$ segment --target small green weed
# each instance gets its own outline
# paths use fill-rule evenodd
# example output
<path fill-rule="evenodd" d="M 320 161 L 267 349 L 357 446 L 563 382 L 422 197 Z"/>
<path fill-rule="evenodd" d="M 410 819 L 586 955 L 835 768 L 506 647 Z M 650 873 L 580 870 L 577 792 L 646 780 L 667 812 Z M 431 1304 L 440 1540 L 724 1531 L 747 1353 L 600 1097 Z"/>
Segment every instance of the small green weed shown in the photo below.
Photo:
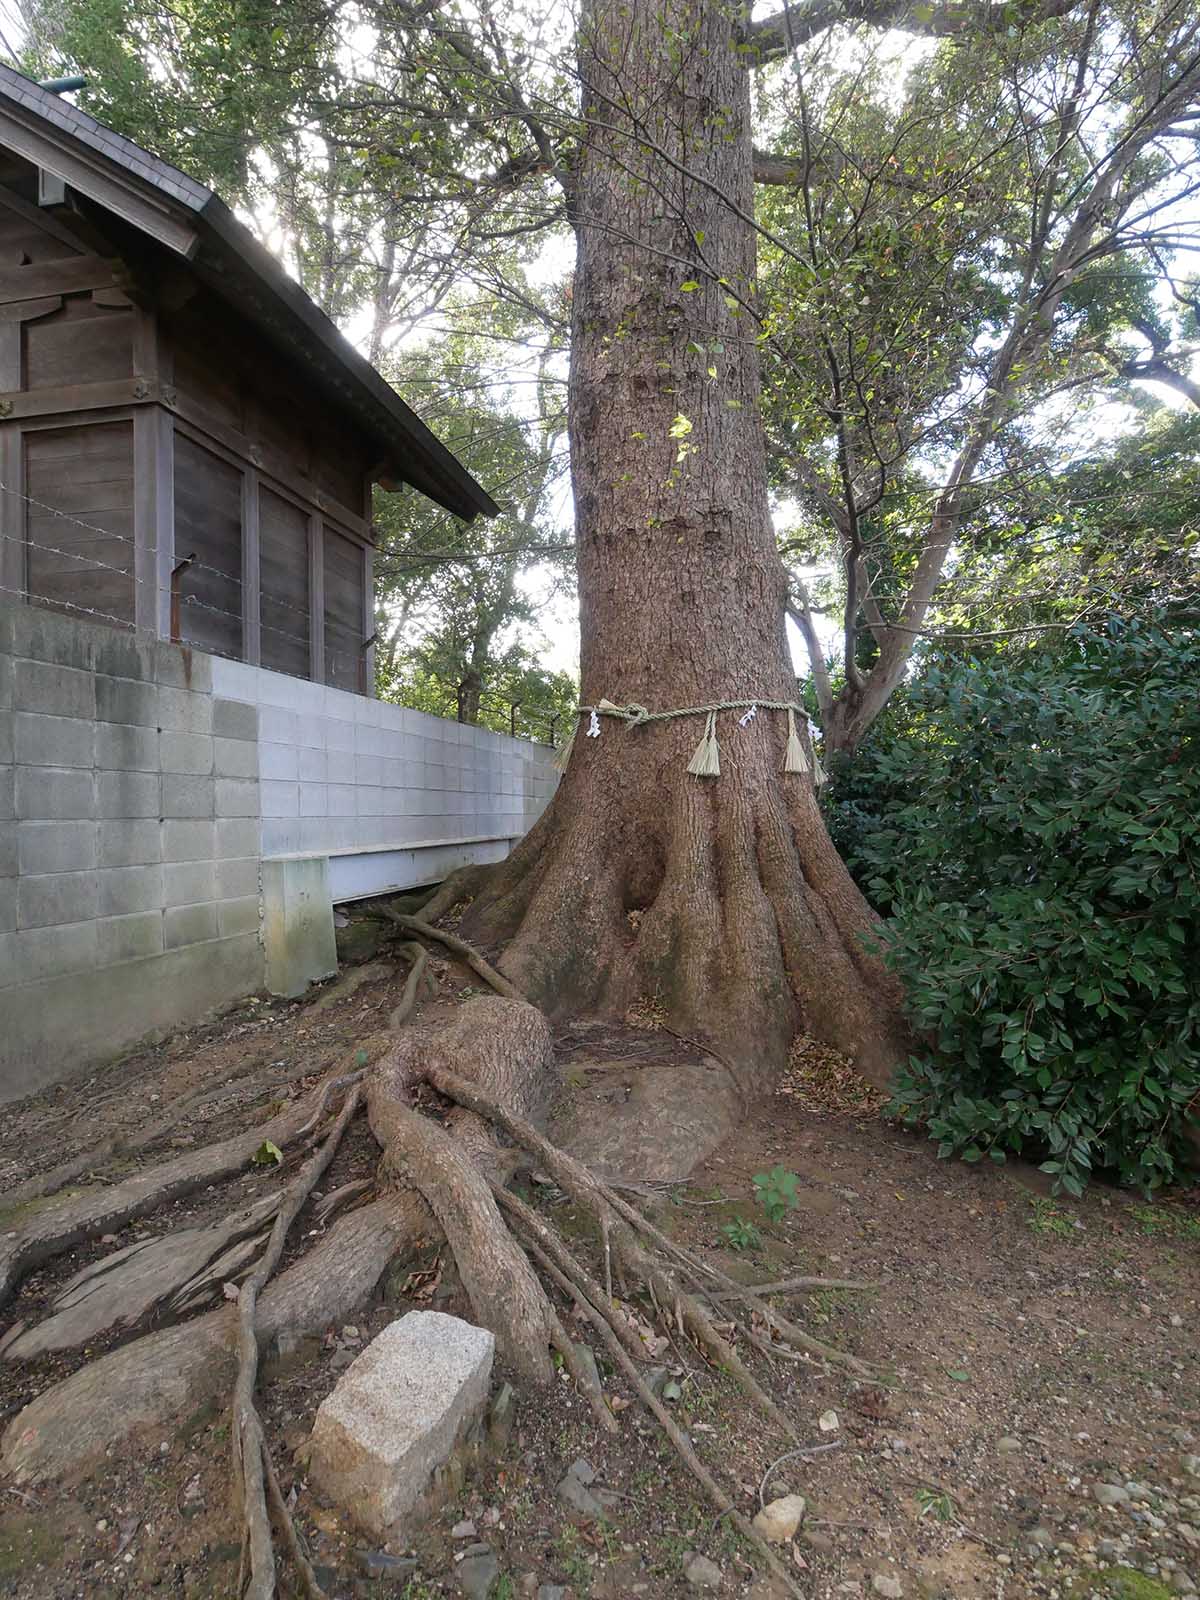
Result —
<path fill-rule="evenodd" d="M 783 1220 L 789 1210 L 795 1209 L 798 1205 L 797 1188 L 799 1180 L 796 1173 L 777 1165 L 768 1172 L 755 1174 L 753 1178 L 755 1197 L 771 1222 L 777 1223 Z"/>
<path fill-rule="evenodd" d="M 1173 1209 L 1159 1205 L 1132 1207 L 1129 1214 L 1137 1223 L 1141 1231 L 1148 1235 L 1187 1239 L 1200 1239 L 1200 1216 L 1190 1216 Z"/>
<path fill-rule="evenodd" d="M 739 1215 L 721 1225 L 719 1231 L 731 1248 L 736 1251 L 753 1250 L 760 1249 L 762 1242 L 761 1235 L 756 1226 Z"/>
<path fill-rule="evenodd" d="M 953 1501 L 947 1493 L 923 1487 L 916 1490 L 916 1499 L 920 1507 L 918 1521 L 930 1516 L 939 1521 L 947 1522 L 952 1519 L 954 1511 Z"/>
<path fill-rule="evenodd" d="M 1051 1200 L 1042 1196 L 1029 1196 L 1032 1215 L 1027 1219 L 1029 1225 L 1035 1232 L 1046 1235 L 1053 1234 L 1064 1237 L 1072 1237 L 1076 1231 L 1070 1217 L 1065 1213 Z"/>

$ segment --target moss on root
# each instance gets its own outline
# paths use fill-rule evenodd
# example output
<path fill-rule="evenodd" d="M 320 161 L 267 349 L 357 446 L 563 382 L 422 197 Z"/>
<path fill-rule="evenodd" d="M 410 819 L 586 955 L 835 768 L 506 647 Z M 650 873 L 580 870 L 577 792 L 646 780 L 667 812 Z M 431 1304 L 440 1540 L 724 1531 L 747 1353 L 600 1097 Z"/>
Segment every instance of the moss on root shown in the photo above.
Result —
<path fill-rule="evenodd" d="M 1106 1600 L 1176 1600 L 1173 1591 L 1160 1581 L 1129 1567 L 1121 1566 L 1101 1572 L 1087 1574 L 1073 1585 L 1070 1591 L 1070 1600 L 1091 1600 L 1095 1596 L 1102 1596 Z"/>

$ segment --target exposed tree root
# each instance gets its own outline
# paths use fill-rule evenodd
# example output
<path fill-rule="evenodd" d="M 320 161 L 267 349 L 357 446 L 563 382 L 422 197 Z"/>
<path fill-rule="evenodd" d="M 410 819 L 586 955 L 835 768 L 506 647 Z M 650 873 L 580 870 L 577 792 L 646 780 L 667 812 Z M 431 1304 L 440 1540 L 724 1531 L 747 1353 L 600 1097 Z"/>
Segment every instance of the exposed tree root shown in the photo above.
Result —
<path fill-rule="evenodd" d="M 22 1266 L 242 1167 L 264 1139 L 294 1145 L 320 1125 L 336 1095 L 346 1092 L 345 1104 L 322 1148 L 284 1191 L 265 1253 L 240 1290 L 238 1305 L 137 1340 L 85 1368 L 28 1405 L 3 1436 L 3 1466 L 20 1482 L 34 1482 L 89 1463 L 137 1433 L 191 1411 L 222 1388 L 232 1389 L 232 1471 L 245 1528 L 245 1596 L 271 1600 L 277 1584 L 272 1522 L 311 1600 L 322 1595 L 280 1491 L 255 1401 L 260 1349 L 280 1331 L 319 1331 L 360 1302 L 398 1250 L 437 1223 L 448 1241 L 476 1318 L 493 1330 L 503 1353 L 529 1383 L 544 1384 L 553 1376 L 550 1350 L 557 1350 L 604 1430 L 619 1428 L 541 1280 L 573 1301 L 719 1513 L 730 1518 L 769 1570 L 797 1594 L 790 1572 L 740 1513 L 640 1373 L 647 1354 L 632 1319 L 613 1298 L 614 1272 L 623 1295 L 645 1292 L 668 1327 L 688 1335 L 786 1436 L 796 1437 L 791 1422 L 746 1365 L 726 1331 L 734 1329 L 769 1355 L 799 1351 L 867 1370 L 783 1318 L 761 1296 L 798 1287 L 830 1287 L 830 1281 L 805 1279 L 758 1287 L 739 1285 L 680 1246 L 585 1164 L 547 1139 L 534 1124 L 553 1054 L 547 1021 L 467 942 L 432 924 L 483 879 L 472 870 L 443 887 L 418 917 L 384 908 L 390 922 L 416 936 L 398 951 L 412 964 L 392 1019 L 391 1045 L 373 1065 L 327 1078 L 305 1101 L 243 1136 L 162 1165 L 99 1193 L 74 1197 L 32 1219 L 0 1255 L 0 1292 L 11 1287 Z M 328 1165 L 362 1100 L 382 1153 L 380 1176 L 396 1190 L 342 1219 L 316 1249 L 271 1283 L 289 1228 Z M 603 1254 L 602 1283 L 546 1219 L 505 1187 L 515 1169 L 532 1157 L 598 1226 Z M 427 939 L 435 939 L 472 967 L 501 996 L 474 999 L 429 1022 L 406 1027 L 428 975 Z M 413 1095 L 425 1083 L 453 1105 L 443 1121 L 423 1113 Z M 738 1324 L 743 1306 L 758 1325 Z M 706 1301 L 740 1308 L 713 1312 Z"/>
<path fill-rule="evenodd" d="M 333 1158 L 347 1126 L 359 1109 L 360 1097 L 357 1087 L 348 1097 L 336 1124 L 321 1148 L 288 1187 L 284 1195 L 263 1257 L 241 1288 L 238 1299 L 238 1372 L 233 1391 L 231 1441 L 235 1498 L 245 1522 L 250 1569 L 246 1600 L 274 1600 L 276 1576 L 267 1500 L 267 1480 L 270 1470 L 269 1451 L 254 1399 L 259 1363 L 259 1347 L 255 1321 L 258 1297 L 280 1260 L 290 1227 Z"/>
<path fill-rule="evenodd" d="M 527 1247 L 549 1277 L 576 1302 L 581 1312 L 592 1324 L 646 1408 L 656 1419 L 683 1462 L 702 1487 L 720 1515 L 728 1515 L 733 1524 L 755 1549 L 772 1574 L 782 1581 L 793 1595 L 800 1596 L 802 1592 L 780 1560 L 739 1511 L 699 1458 L 688 1439 L 643 1379 L 608 1321 L 553 1263 L 532 1236 Z"/>
<path fill-rule="evenodd" d="M 550 1142 L 528 1122 L 474 1084 L 444 1068 L 432 1067 L 428 1073 L 430 1083 L 442 1093 L 490 1120 L 535 1157 L 565 1192 L 591 1213 L 612 1242 L 613 1251 L 630 1276 L 645 1286 L 657 1303 L 673 1311 L 682 1330 L 685 1325 L 715 1364 L 729 1371 L 756 1406 L 789 1436 L 794 1432 L 791 1422 L 743 1364 L 734 1347 L 720 1334 L 699 1300 L 680 1283 L 668 1266 L 651 1255 L 638 1238 L 638 1232 L 663 1238 L 662 1234 L 618 1197 L 582 1163 Z M 626 1220 L 626 1212 L 637 1218 L 636 1224 Z"/>
<path fill-rule="evenodd" d="M 230 1391 L 236 1376 L 234 1308 L 227 1305 L 182 1324 L 152 1332 L 105 1354 L 38 1396 L 11 1421 L 3 1434 L 0 1465 L 20 1485 L 89 1470 L 136 1439 L 154 1440 Z M 304 1336 L 323 1334 L 330 1324 L 342 1323 L 369 1295 L 393 1259 L 437 1229 L 433 1218 L 418 1196 L 389 1194 L 338 1219 L 321 1241 L 270 1284 L 257 1304 L 255 1327 L 261 1349 L 283 1332 Z"/>
<path fill-rule="evenodd" d="M 549 1356 L 552 1328 L 550 1306 L 526 1258 L 504 1226 L 484 1175 L 439 1124 L 402 1104 L 382 1088 L 373 1088 L 369 1100 L 372 1130 L 383 1147 L 385 1170 L 418 1189 L 434 1212 L 452 1248 L 461 1279 L 478 1319 L 495 1333 L 500 1350 L 529 1382 L 548 1383 L 554 1374 Z"/>
<path fill-rule="evenodd" d="M 388 910 L 384 912 L 395 925 L 424 937 L 436 940 L 465 962 L 498 994 L 507 998 L 520 1000 L 525 998 L 520 991 L 479 954 L 475 948 L 453 933 L 435 926 L 425 919 Z"/>

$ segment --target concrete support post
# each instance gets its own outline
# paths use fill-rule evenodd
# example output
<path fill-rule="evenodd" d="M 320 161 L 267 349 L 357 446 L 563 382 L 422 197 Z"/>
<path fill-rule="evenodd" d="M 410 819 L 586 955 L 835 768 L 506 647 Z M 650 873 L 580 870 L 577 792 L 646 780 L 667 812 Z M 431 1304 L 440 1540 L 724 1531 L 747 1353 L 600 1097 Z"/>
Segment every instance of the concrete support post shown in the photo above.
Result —
<path fill-rule="evenodd" d="M 266 961 L 266 985 L 270 993 L 290 998 L 302 995 L 308 985 L 334 975 L 338 968 L 327 857 L 322 857 L 267 859 L 262 862 L 263 927 Z"/>

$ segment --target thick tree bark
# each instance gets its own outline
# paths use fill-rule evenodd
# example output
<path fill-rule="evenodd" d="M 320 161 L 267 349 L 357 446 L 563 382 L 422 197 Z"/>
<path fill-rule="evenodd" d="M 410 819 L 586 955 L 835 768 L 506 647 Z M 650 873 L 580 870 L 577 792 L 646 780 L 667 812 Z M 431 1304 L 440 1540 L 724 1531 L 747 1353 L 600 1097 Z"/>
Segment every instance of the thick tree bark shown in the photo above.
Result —
<path fill-rule="evenodd" d="M 756 292 L 749 78 L 728 9 L 681 0 L 593 0 L 581 23 L 580 63 L 586 133 L 573 191 L 578 248 L 573 304 L 570 424 L 581 613 L 583 701 L 640 702 L 653 712 L 722 700 L 794 700 L 796 691 L 784 634 L 786 584 L 769 523 L 755 327 L 743 309 Z M 566 776 L 547 814 L 472 907 L 463 926 L 470 936 L 509 944 L 501 968 L 552 1016 L 587 1009 L 619 1013 L 638 999 L 660 1002 L 675 1027 L 710 1038 L 768 1079 L 800 1025 L 851 1052 L 876 1082 L 885 1078 L 903 1049 L 893 984 L 860 943 L 871 915 L 829 841 L 807 776 L 781 773 L 786 727 L 781 713 L 762 713 L 744 729 L 730 711 L 719 718 L 721 777 L 709 780 L 685 771 L 704 724 L 694 716 L 630 728 L 606 718 L 596 740 L 581 726 Z"/>

